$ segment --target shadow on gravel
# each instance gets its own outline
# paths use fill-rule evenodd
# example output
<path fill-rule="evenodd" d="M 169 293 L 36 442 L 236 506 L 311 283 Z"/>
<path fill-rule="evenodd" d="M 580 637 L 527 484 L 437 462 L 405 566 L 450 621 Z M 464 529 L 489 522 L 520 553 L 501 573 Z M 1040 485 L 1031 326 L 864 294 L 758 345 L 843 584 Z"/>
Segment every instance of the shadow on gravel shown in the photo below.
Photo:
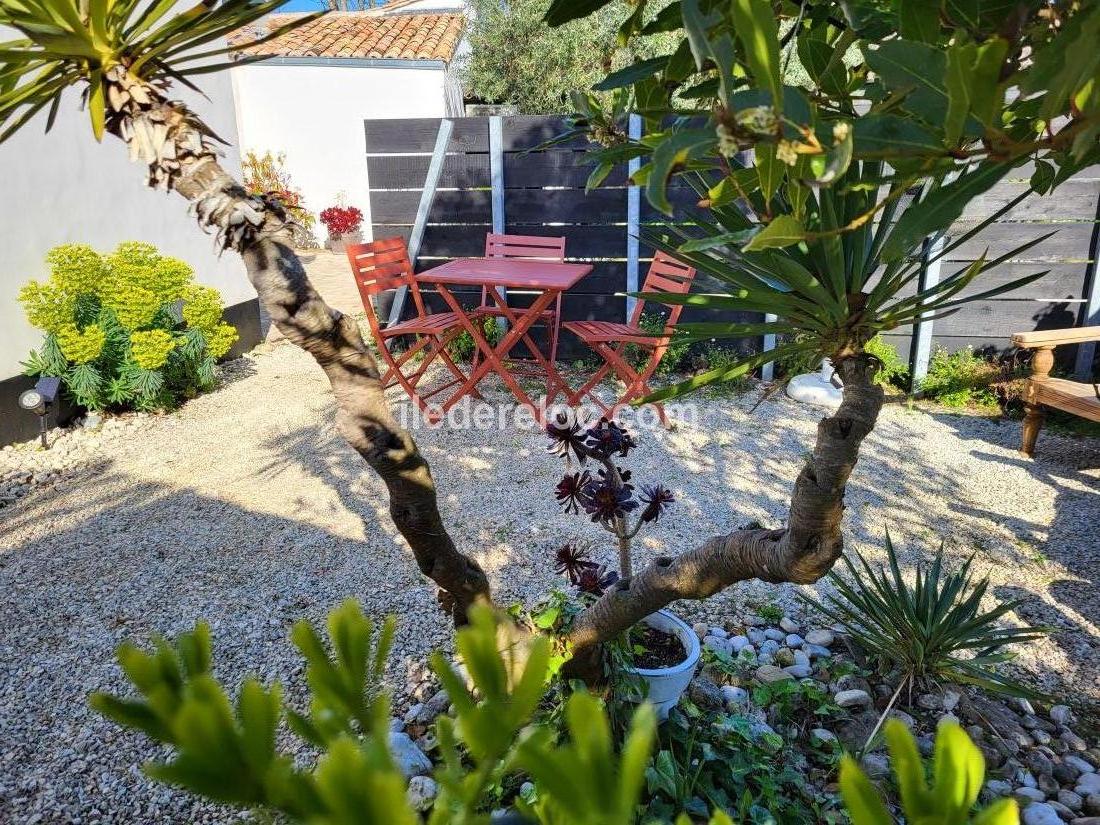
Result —
<path fill-rule="evenodd" d="M 72 483 L 76 491 L 41 490 L 5 511 L 0 522 L 0 772 L 0 822 L 95 820 L 107 812 L 112 823 L 231 821 L 229 814 L 147 781 L 136 768 L 158 753 L 142 736 L 122 731 L 91 713 L 85 699 L 92 690 L 125 691 L 113 651 L 126 638 L 145 643 L 153 634 L 176 635 L 204 617 L 213 629 L 217 675 L 233 687 L 250 671 L 265 681 L 280 680 L 292 701 L 304 698 L 301 659 L 288 640 L 289 625 L 302 616 L 319 623 L 331 607 L 350 596 L 361 597 L 367 612 L 379 619 L 390 613 L 401 617 L 392 667 L 394 686 L 404 685 L 405 667 L 447 641 L 450 634 L 412 560 L 387 535 L 368 545 L 313 524 L 249 510 L 196 491 L 143 482 L 119 473 L 107 459 Z"/>
<path fill-rule="evenodd" d="M 936 417 L 953 428 L 965 442 L 986 439 L 990 444 L 1012 452 L 1007 455 L 980 449 L 969 449 L 969 457 L 997 468 L 1024 473 L 1053 492 L 1053 516 L 1048 523 L 960 504 L 952 505 L 954 511 L 1002 526 L 1017 536 L 1017 558 L 1006 562 L 1034 566 L 1041 573 L 1049 570 L 1042 588 L 1000 586 L 993 590 L 998 599 L 1029 599 L 1017 612 L 1027 621 L 1056 628 L 1051 640 L 1062 648 L 1071 663 L 1100 657 L 1100 640 L 1082 624 L 1096 622 L 1100 612 L 1100 479 L 1094 471 L 1100 467 L 1100 443 L 1095 439 L 1049 432 L 1042 432 L 1034 459 L 1018 453 L 1020 422 L 1002 420 L 993 427 L 965 416 L 942 415 Z M 1047 672 L 1045 683 L 1064 687 L 1065 673 Z M 1092 709 L 1093 722 L 1100 721 L 1100 713 Z"/>

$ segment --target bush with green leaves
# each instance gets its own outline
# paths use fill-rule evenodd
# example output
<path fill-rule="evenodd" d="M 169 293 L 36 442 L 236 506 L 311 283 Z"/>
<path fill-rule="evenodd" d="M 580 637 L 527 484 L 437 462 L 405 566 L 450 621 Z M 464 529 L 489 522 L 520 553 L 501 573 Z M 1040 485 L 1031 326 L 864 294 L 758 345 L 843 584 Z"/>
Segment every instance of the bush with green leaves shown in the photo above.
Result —
<path fill-rule="evenodd" d="M 140 696 L 132 700 L 98 692 L 89 699 L 95 710 L 174 749 L 171 758 L 144 766 L 150 776 L 214 800 L 313 823 L 372 823 L 398 825 L 422 821 L 405 800 L 405 782 L 388 749 L 389 698 L 380 683 L 394 629 L 390 620 L 378 631 L 351 599 L 330 613 L 326 643 L 304 619 L 295 624 L 291 637 L 307 662 L 306 678 L 312 694 L 308 714 L 285 705 L 279 684 L 265 687 L 252 677 L 245 679 L 234 704 L 212 674 L 211 630 L 203 623 L 171 642 L 158 638 L 151 653 L 127 643 L 119 648 L 119 662 Z M 441 761 L 433 775 L 440 789 L 429 821 L 436 823 L 488 823 L 490 794 L 505 775 L 520 771 L 534 781 L 537 791 L 527 799 L 512 800 L 531 821 L 549 824 L 608 825 L 633 822 L 654 738 L 655 716 L 650 705 L 639 707 L 619 748 L 614 745 L 607 718 L 598 700 L 583 690 L 572 695 L 564 706 L 566 739 L 558 741 L 553 729 L 532 724 L 550 674 L 551 642 L 546 636 L 510 637 L 489 608 L 482 606 L 471 612 L 471 624 L 457 633 L 457 650 L 470 683 L 440 652 L 432 657 L 431 666 L 448 692 L 458 718 L 443 716 L 435 723 Z M 301 768 L 275 747 L 279 724 L 285 716 L 292 732 L 324 752 L 314 768 Z"/>
<path fill-rule="evenodd" d="M 952 353 L 941 347 L 936 347 L 931 356 L 927 375 L 920 381 L 919 390 L 922 396 L 948 407 L 959 408 L 973 406 L 997 408 L 999 398 L 993 386 L 1004 377 L 1001 368 L 992 361 L 977 354 L 969 346 Z"/>
<path fill-rule="evenodd" d="M 467 362 L 472 360 L 476 350 L 475 342 L 469 332 L 463 331 L 447 344 L 447 351 L 454 359 Z M 486 340 L 491 346 L 495 346 L 503 336 L 502 328 L 498 323 L 496 318 L 488 317 L 481 322 L 481 328 Z"/>
<path fill-rule="evenodd" d="M 936 736 L 929 783 L 926 769 L 913 736 L 899 720 L 891 720 L 886 723 L 884 731 L 905 823 L 924 825 L 1019 825 L 1019 810 L 1016 801 L 1010 798 L 996 800 L 983 809 L 972 814 L 983 784 L 985 765 L 983 754 L 957 723 L 941 722 Z M 841 763 L 840 788 L 852 825 L 892 825 L 897 821 L 876 787 L 850 756 L 844 756 Z"/>
<path fill-rule="evenodd" d="M 908 364 L 898 353 L 894 346 L 887 342 L 880 336 L 875 336 L 866 343 L 864 351 L 878 359 L 881 365 L 875 376 L 876 383 L 894 386 L 903 389 L 908 389 L 910 374 Z"/>
<path fill-rule="evenodd" d="M 659 729 L 655 756 L 646 771 L 646 819 L 647 823 L 672 823 L 680 812 L 704 818 L 710 810 L 727 811 L 736 822 L 757 825 L 779 822 L 791 825 L 842 822 L 838 800 L 820 794 L 811 780 L 812 769 L 832 770 L 837 755 L 831 749 L 814 754 L 812 765 L 804 754 L 790 747 L 784 737 L 767 725 L 741 712 L 705 712 L 684 697 Z M 812 705 L 827 698 L 808 681 L 787 680 L 757 686 L 752 699 L 757 707 L 775 708 L 785 721 L 803 710 L 803 701 Z"/>
<path fill-rule="evenodd" d="M 554 669 L 549 636 L 522 633 L 483 604 L 471 610 L 471 623 L 456 634 L 460 669 L 437 652 L 430 661 L 454 706 L 455 716 L 442 715 L 435 724 L 439 757 L 433 776 L 440 790 L 426 821 L 434 825 L 488 825 L 493 805 L 514 805 L 518 822 L 545 825 L 630 825 L 686 800 L 682 791 L 700 789 L 703 795 L 689 794 L 675 824 L 709 821 L 711 825 L 733 825 L 727 808 L 745 822 L 771 821 L 750 788 L 767 790 L 764 802 L 800 786 L 791 770 L 769 782 L 754 759 L 765 749 L 777 767 L 783 758 L 775 737 L 761 736 L 747 719 L 730 715 L 723 730 L 708 730 L 697 745 L 684 745 L 692 725 L 683 719 L 667 731 L 653 760 L 658 725 L 651 705 L 638 705 L 618 742 L 600 700 L 581 688 L 563 700 L 560 726 L 544 723 L 548 682 Z M 204 797 L 271 816 L 320 825 L 414 825 L 425 821 L 406 800 L 405 779 L 389 752 L 389 698 L 381 683 L 394 629 L 391 618 L 378 631 L 352 599 L 330 612 L 324 641 L 306 620 L 297 621 L 290 635 L 306 661 L 306 679 L 312 695 L 307 711 L 287 706 L 279 683 L 266 687 L 253 677 L 245 678 L 234 703 L 212 673 L 213 654 L 210 629 L 204 622 L 172 641 L 157 638 L 150 652 L 126 642 L 118 650 L 120 665 L 139 695 L 131 699 L 98 692 L 89 697 L 94 710 L 171 748 L 171 755 L 143 767 L 150 776 Z M 964 822 L 982 782 L 981 755 L 958 728 L 936 740 L 936 800 L 918 794 L 916 747 L 892 727 L 887 729 L 906 812 L 928 811 L 932 816 L 908 821 L 947 825 Z M 863 819 L 886 808 L 854 763 L 846 764 L 841 777 L 844 796 L 856 825 L 892 821 Z M 279 751 L 277 743 L 284 718 L 291 732 L 322 752 L 315 764 L 306 767 Z M 1014 824 L 1015 802 L 999 802 L 973 821 L 982 825 Z M 535 789 L 503 800 L 498 791 L 509 777 L 530 779 Z M 807 809 L 782 821 L 813 821 L 814 802 L 804 799 Z M 714 784 L 741 784 L 749 794 L 732 798 Z M 679 764 L 671 751 L 681 749 Z"/>
<path fill-rule="evenodd" d="M 50 273 L 46 282 L 31 280 L 18 295 L 31 324 L 47 333 L 40 349 L 31 352 L 24 366 L 27 375 L 61 377 L 63 385 L 76 403 L 93 410 L 134 408 L 143 410 L 170 407 L 215 385 L 215 360 L 225 355 L 239 336 L 236 329 L 222 320 L 223 304 L 218 290 L 195 283 L 193 269 L 181 260 L 161 255 L 151 243 L 126 242 L 104 255 L 86 245 L 72 244 L 56 247 L 46 255 Z"/>
<path fill-rule="evenodd" d="M 942 543 L 929 568 L 917 563 L 910 583 L 903 575 L 890 534 L 886 537 L 887 566 L 873 567 L 862 555 L 856 554 L 858 565 L 845 555 L 843 561 L 850 575 L 848 580 L 832 571 L 827 578 L 835 591 L 818 599 L 802 594 L 801 598 L 844 627 L 846 633 L 867 653 L 882 673 L 898 676 L 898 694 L 907 686 L 910 690 L 933 681 L 971 684 L 996 692 L 1036 699 L 1036 692 L 994 668 L 1014 656 L 1007 646 L 1042 639 L 1050 630 L 1034 626 L 1005 627 L 999 622 L 1023 603 L 1023 599 L 1003 601 L 988 611 L 981 607 L 989 586 L 988 576 L 975 581 L 972 571 L 973 555 L 954 572 L 945 570 Z"/>

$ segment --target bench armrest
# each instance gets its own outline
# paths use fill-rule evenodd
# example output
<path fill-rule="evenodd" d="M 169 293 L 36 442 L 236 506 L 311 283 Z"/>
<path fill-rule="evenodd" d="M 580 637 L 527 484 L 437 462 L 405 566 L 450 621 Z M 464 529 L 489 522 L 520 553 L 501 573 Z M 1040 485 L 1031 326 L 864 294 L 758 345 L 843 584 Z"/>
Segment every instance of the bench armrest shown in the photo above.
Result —
<path fill-rule="evenodd" d="M 1092 326 L 1067 329 L 1062 329 L 1017 333 L 1012 336 L 1012 342 L 1015 346 L 1026 349 L 1031 348 L 1047 348 L 1060 345 L 1071 344 L 1093 341 L 1100 341 L 1100 326 Z"/>

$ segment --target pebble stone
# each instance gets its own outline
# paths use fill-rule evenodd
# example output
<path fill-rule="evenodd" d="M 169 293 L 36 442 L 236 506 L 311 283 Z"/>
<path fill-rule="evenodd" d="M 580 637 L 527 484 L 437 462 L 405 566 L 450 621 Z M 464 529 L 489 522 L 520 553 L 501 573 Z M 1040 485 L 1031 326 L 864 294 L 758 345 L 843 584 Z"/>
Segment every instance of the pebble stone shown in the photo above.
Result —
<path fill-rule="evenodd" d="M 805 636 L 805 641 L 807 644 L 827 648 L 833 644 L 835 637 L 832 631 L 825 629 L 815 629 L 808 632 Z"/>
<path fill-rule="evenodd" d="M 391 732 L 389 736 L 389 747 L 395 763 L 404 776 L 409 779 L 415 776 L 425 776 L 432 772 L 433 767 L 430 760 L 411 738 L 407 734 L 399 732 Z"/>
<path fill-rule="evenodd" d="M 755 673 L 757 679 L 762 682 L 769 683 L 793 678 L 791 674 L 778 667 L 768 664 L 758 667 Z"/>
<path fill-rule="evenodd" d="M 736 710 L 748 703 L 749 699 L 748 691 L 738 686 L 724 685 L 720 689 L 720 693 L 724 704 L 728 710 Z"/>
<path fill-rule="evenodd" d="M 212 626 L 217 674 L 231 686 L 252 670 L 263 682 L 279 681 L 296 707 L 307 705 L 302 662 L 286 635 L 300 617 L 322 626 L 327 610 L 352 595 L 375 617 L 395 613 L 400 621 L 386 681 L 396 694 L 394 729 L 413 704 L 427 705 L 439 688 L 425 678 L 428 652 L 453 652 L 453 631 L 384 511 L 384 487 L 341 440 L 332 423 L 332 389 L 310 358 L 288 344 L 270 347 L 241 361 L 224 386 L 166 415 L 107 416 L 99 426 L 57 432 L 53 450 L 38 452 L 32 444 L 0 449 L 0 665 L 0 818 L 14 822 L 213 823 L 236 821 L 233 812 L 147 779 L 138 767 L 161 750 L 89 712 L 86 697 L 94 689 L 127 692 L 113 653 L 124 638 L 144 643 L 154 634 L 177 635 L 202 615 Z M 994 593 L 1005 584 L 1044 594 L 1067 574 L 1063 560 L 1087 557 L 1096 528 L 1078 490 L 1051 486 L 1048 478 L 1017 462 L 1013 437 L 1002 423 L 967 417 L 944 419 L 887 407 L 869 438 L 849 492 L 851 540 L 881 562 L 878 517 L 899 507 L 990 542 L 989 551 L 1020 562 L 992 565 Z M 540 433 L 505 432 L 493 443 L 447 427 L 416 431 L 417 442 L 432 468 L 455 543 L 476 553 L 502 599 L 535 599 L 559 581 L 545 565 L 545 543 L 530 540 L 575 533 L 578 522 L 533 491 L 553 488 L 563 468 L 543 453 Z M 676 485 L 681 516 L 650 525 L 637 547 L 639 569 L 657 555 L 693 546 L 699 523 L 727 524 L 730 499 L 713 495 L 716 484 L 765 520 L 778 518 L 788 494 L 744 471 L 746 457 L 760 441 L 750 410 L 759 399 L 752 391 L 743 398 L 699 399 L 701 423 L 649 434 L 630 458 L 636 477 Z M 1049 728 L 1022 726 L 1021 706 L 1003 702 L 1028 740 L 1007 731 L 1005 754 L 993 748 L 1002 738 L 988 733 L 983 743 L 990 772 L 1009 777 L 1046 732 L 1058 787 L 1049 801 L 1069 808 L 1067 790 L 1082 797 L 1081 819 L 1100 817 L 1100 788 L 1092 784 L 1100 751 L 1073 749 L 1061 735 L 1084 736 L 1068 708 L 1035 714 Z M 1078 618 L 1042 613 L 1027 619 L 1059 626 L 1059 639 L 1021 647 L 1018 665 L 1045 678 L 1046 693 L 1084 700 L 1095 695 L 1100 646 L 1072 646 L 1090 640 Z M 796 473 L 821 415 L 778 398 L 762 403 L 775 431 L 774 467 Z M 725 593 L 684 611 L 708 635 L 711 628 L 747 628 L 745 651 L 764 642 L 764 619 L 741 617 Z M 1003 514 L 1048 527 L 1056 508 L 1060 538 L 1042 569 L 1021 558 Z M 1044 433 L 1043 467 L 1072 477 L 1086 460 L 1082 440 Z M 928 467 L 952 476 L 961 491 L 981 490 L 982 509 L 959 508 L 925 483 Z M 791 589 L 749 583 L 758 598 L 775 598 L 793 610 Z M 418 763 L 430 738 L 391 730 Z M 918 740 L 926 753 L 940 707 L 919 719 Z M 1100 616 L 1100 600 L 1085 590 L 1074 615 Z M 921 467 L 898 465 L 896 451 L 920 446 Z M 800 649 L 821 669 L 823 656 L 807 629 Z M 917 540 L 898 550 L 907 566 L 926 549 Z M 508 392 L 487 382 L 487 398 L 504 401 Z M 290 755 L 308 762 L 309 751 L 289 743 Z M 879 686 L 850 682 L 870 695 Z M 972 725 L 963 702 L 954 712 Z M 718 471 L 691 471 L 702 462 Z M 859 707 L 849 717 L 876 713 Z M 844 645 L 833 656 L 847 661 Z"/>
<path fill-rule="evenodd" d="M 1062 821 L 1055 808 L 1050 805 L 1043 802 L 1035 802 L 1024 807 L 1022 814 L 1022 820 L 1025 825 L 1061 825 Z"/>
<path fill-rule="evenodd" d="M 439 792 L 437 783 L 431 777 L 418 775 L 410 778 L 407 790 L 407 798 L 411 807 L 418 812 L 426 811 L 432 806 Z"/>
<path fill-rule="evenodd" d="M 860 689 L 850 689 L 837 692 L 834 696 L 834 700 L 839 707 L 846 708 L 863 707 L 871 704 L 871 698 L 867 691 Z"/>

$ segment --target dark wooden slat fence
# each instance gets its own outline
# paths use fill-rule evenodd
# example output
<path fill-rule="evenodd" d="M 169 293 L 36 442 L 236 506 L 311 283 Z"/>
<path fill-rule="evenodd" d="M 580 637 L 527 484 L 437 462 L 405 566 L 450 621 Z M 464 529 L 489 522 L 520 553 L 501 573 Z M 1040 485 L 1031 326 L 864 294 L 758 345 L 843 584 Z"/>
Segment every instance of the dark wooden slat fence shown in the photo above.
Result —
<path fill-rule="evenodd" d="M 1051 197 L 1030 196 L 1006 216 L 943 258 L 941 278 L 965 266 L 986 251 L 990 259 L 1055 229 L 1057 234 L 986 276 L 973 293 L 1028 273 L 1049 269 L 1051 274 L 1011 296 L 978 302 L 934 323 L 933 343 L 954 350 L 965 346 L 994 351 L 1008 350 L 1012 332 L 1100 323 L 1089 304 L 1100 292 L 1095 282 L 1100 168 L 1094 167 L 1062 185 Z M 520 116 L 501 118 L 504 230 L 518 234 L 565 235 L 568 260 L 592 262 L 594 271 L 563 299 L 564 319 L 624 320 L 626 300 L 615 295 L 627 290 L 628 198 L 625 170 L 617 170 L 600 189 L 586 194 L 583 187 L 590 171 L 583 140 L 543 149 L 535 148 L 568 128 L 560 117 Z M 489 118 L 456 118 L 416 264 L 419 271 L 455 257 L 483 255 L 484 238 L 493 225 Z M 370 194 L 370 218 L 373 237 L 410 236 L 439 128 L 439 118 L 365 121 L 365 136 Z M 1026 189 L 1031 169 L 1027 166 L 971 204 L 950 234 L 956 236 Z M 911 355 L 913 331 L 905 327 L 886 336 L 904 357 Z M 641 224 L 667 221 L 642 198 L 639 212 Z M 688 206 L 696 199 L 689 187 L 673 186 L 672 202 Z M 584 355 L 583 347 L 563 336 L 561 358 L 570 359 Z M 643 279 L 653 250 L 640 245 L 639 284 Z M 758 339 L 735 343 L 742 350 L 759 350 L 763 343 Z M 522 307 L 525 298 L 517 294 L 514 303 Z M 726 315 L 748 321 L 754 315 Z"/>

